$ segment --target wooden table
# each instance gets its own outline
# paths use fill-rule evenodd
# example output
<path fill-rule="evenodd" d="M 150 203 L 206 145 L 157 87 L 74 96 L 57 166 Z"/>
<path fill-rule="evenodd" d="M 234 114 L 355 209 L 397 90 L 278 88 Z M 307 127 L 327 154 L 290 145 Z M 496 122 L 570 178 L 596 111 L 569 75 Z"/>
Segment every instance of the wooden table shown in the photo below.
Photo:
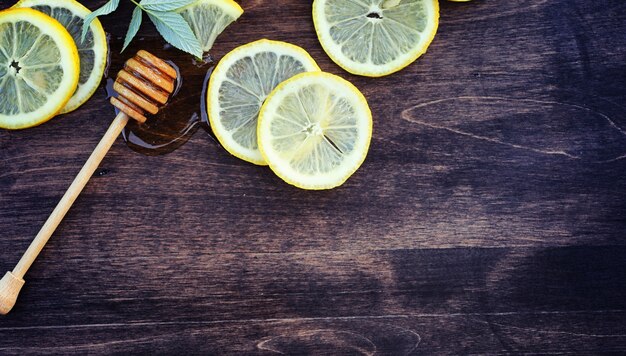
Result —
<path fill-rule="evenodd" d="M 241 0 L 246 13 L 220 37 L 211 54 L 216 60 L 240 44 L 264 37 L 292 42 L 308 50 L 324 70 L 346 77 L 366 94 L 374 114 L 375 126 L 371 149 L 363 167 L 340 189 L 313 193 L 290 187 L 268 170 L 233 158 L 200 129 L 185 146 L 166 156 L 148 157 L 129 150 L 120 138 L 25 279 L 27 283 L 13 312 L 0 320 L 0 354 L 52 353 L 299 354 L 492 354 L 515 353 L 589 354 L 626 353 L 626 3 L 622 0 L 564 0 L 476 1 L 464 4 L 441 1 L 440 29 L 427 54 L 400 73 L 379 80 L 350 76 L 329 60 L 315 37 L 309 0 L 261 1 Z M 18 132 L 0 131 L 0 271 L 11 270 L 114 117 L 102 88 L 81 110 L 33 129 Z M 164 47 L 153 28 L 145 23 L 133 48 L 123 55 L 118 54 L 131 9 L 126 3 L 124 10 L 104 19 L 114 52 L 111 74 L 136 50 L 143 47 L 177 62 L 193 83 L 208 69 L 193 67 L 191 57 Z M 84 1 L 93 10 L 105 1 Z"/>

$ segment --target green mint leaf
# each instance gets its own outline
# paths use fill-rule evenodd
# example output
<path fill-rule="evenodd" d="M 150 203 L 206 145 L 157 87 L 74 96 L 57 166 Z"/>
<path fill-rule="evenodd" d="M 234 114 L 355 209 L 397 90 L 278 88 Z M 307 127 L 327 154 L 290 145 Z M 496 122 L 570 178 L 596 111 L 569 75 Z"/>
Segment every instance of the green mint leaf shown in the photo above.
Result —
<path fill-rule="evenodd" d="M 166 12 L 146 10 L 151 20 L 165 40 L 173 46 L 181 50 L 191 54 L 198 58 L 202 57 L 203 52 L 200 44 L 189 25 L 180 14 L 172 12 Z"/>
<path fill-rule="evenodd" d="M 88 31 L 91 24 L 94 19 L 99 16 L 107 15 L 116 10 L 119 6 L 120 0 L 111 0 L 98 9 L 86 16 L 83 25 L 82 29 L 81 42 L 84 42 Z"/>
<path fill-rule="evenodd" d="M 121 53 L 125 50 L 137 33 L 140 28 L 142 22 L 143 16 L 143 10 L 138 6 L 134 9 L 131 20 L 125 39 L 123 47 Z"/>
<path fill-rule="evenodd" d="M 198 0 L 142 0 L 139 5 L 143 8 L 147 10 L 156 11 L 173 11 L 180 8 L 187 6 L 197 1 Z"/>

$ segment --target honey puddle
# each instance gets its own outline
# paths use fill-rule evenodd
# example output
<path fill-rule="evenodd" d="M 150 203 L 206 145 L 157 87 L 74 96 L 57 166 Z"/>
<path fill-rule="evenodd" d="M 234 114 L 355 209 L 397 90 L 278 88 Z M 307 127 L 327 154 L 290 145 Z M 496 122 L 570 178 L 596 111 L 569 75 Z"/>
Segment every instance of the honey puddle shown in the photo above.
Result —
<path fill-rule="evenodd" d="M 208 56 L 201 62 L 194 62 L 194 66 L 187 66 L 193 73 L 182 73 L 179 67 L 171 61 L 166 61 L 176 69 L 178 77 L 174 91 L 166 105 L 155 115 L 150 115 L 147 122 L 142 125 L 131 119 L 121 134 L 129 148 L 139 153 L 150 156 L 164 155 L 173 152 L 182 146 L 202 127 L 213 141 L 217 142 L 210 128 L 206 108 L 206 93 L 209 79 L 214 67 L 212 59 Z M 107 78 L 106 90 L 108 98 L 117 95 L 113 90 L 114 78 Z"/>

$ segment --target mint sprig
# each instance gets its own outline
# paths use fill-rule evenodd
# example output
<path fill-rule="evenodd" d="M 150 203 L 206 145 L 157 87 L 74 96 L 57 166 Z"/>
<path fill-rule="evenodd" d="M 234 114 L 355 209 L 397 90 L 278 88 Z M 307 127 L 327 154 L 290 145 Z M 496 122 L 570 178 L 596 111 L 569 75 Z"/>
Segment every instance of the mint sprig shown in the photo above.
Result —
<path fill-rule="evenodd" d="M 200 43 L 189 25 L 180 14 L 172 12 L 162 11 L 156 11 L 146 10 L 150 18 L 163 38 L 174 47 L 191 54 L 201 59 L 203 52 Z"/>
<path fill-rule="evenodd" d="M 118 8 L 120 0 L 111 0 L 98 9 L 87 15 L 84 21 L 83 25 L 81 38 L 81 42 L 84 42 L 88 31 L 91 24 L 94 19 L 99 16 L 107 15 L 113 12 Z"/>
<path fill-rule="evenodd" d="M 133 12 L 130 24 L 125 39 L 122 51 L 126 49 L 141 27 L 144 12 L 146 13 L 164 39 L 173 46 L 198 58 L 202 57 L 202 49 L 199 41 L 187 22 L 176 10 L 177 10 L 193 3 L 197 0 L 143 0 L 138 3 L 134 0 L 131 0 L 136 6 Z M 86 17 L 83 27 L 83 41 L 92 21 L 97 17 L 109 14 L 117 9 L 119 5 L 119 0 L 111 0 L 103 6 Z"/>
<path fill-rule="evenodd" d="M 173 11 L 194 3 L 197 0 L 142 0 L 140 4 L 143 8 L 147 10 L 158 11 Z"/>
<path fill-rule="evenodd" d="M 134 10 L 132 16 L 130 24 L 126 34 L 124 43 L 121 52 L 123 52 L 128 46 L 132 40 L 138 32 L 141 26 L 143 18 L 143 11 L 138 5 Z"/>

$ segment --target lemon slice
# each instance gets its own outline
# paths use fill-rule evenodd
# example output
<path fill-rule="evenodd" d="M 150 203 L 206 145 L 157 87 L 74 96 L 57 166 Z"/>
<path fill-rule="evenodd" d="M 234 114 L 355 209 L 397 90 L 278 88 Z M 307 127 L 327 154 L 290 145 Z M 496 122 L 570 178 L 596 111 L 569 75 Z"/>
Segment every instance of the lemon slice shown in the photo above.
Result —
<path fill-rule="evenodd" d="M 283 81 L 297 74 L 308 71 L 320 71 L 319 67 L 306 51 L 299 47 L 283 42 L 267 40 L 260 40 L 239 47 L 230 52 L 218 63 L 211 76 L 207 93 L 207 108 L 211 126 L 213 131 L 224 148 L 235 156 L 252 163 L 259 165 L 267 165 L 258 149 L 256 130 L 259 111 L 265 99 L 276 86 Z"/>
<path fill-rule="evenodd" d="M 21 129 L 38 125 L 52 118 L 68 101 L 76 90 L 79 77 L 79 60 L 77 48 L 71 36 L 59 22 L 41 12 L 30 9 L 11 9 L 0 12 L 0 128 Z"/>
<path fill-rule="evenodd" d="M 218 35 L 223 32 L 225 28 L 240 17 L 244 11 L 237 3 L 231 0 L 199 0 L 183 8 L 178 11 L 188 23 L 196 36 L 200 42 L 203 52 L 208 52 L 212 47 Z"/>
<path fill-rule="evenodd" d="M 258 128 L 259 148 L 270 167 L 276 174 L 288 183 L 303 189 L 330 189 L 341 185 L 361 166 L 367 154 L 372 134 L 372 115 L 366 100 L 359 90 L 350 83 L 340 77 L 327 73 L 318 72 L 300 74 L 279 85 L 268 97 L 260 112 Z"/>
<path fill-rule="evenodd" d="M 102 26 L 97 18 L 92 22 L 84 42 L 81 41 L 81 33 L 84 19 L 91 11 L 74 0 L 22 0 L 14 6 L 19 7 L 28 7 L 42 12 L 60 22 L 68 31 L 72 37 L 78 49 L 80 61 L 80 74 L 78 88 L 70 100 L 60 112 L 62 114 L 73 111 L 82 105 L 95 93 L 102 79 L 106 66 L 108 51 L 106 36 Z"/>
<path fill-rule="evenodd" d="M 313 5 L 313 17 L 317 35 L 324 49 L 334 62 L 352 74 L 374 77 L 384 76 L 398 71 L 412 63 L 427 50 L 435 35 L 438 26 L 439 10 L 438 0 L 314 0 Z"/>

